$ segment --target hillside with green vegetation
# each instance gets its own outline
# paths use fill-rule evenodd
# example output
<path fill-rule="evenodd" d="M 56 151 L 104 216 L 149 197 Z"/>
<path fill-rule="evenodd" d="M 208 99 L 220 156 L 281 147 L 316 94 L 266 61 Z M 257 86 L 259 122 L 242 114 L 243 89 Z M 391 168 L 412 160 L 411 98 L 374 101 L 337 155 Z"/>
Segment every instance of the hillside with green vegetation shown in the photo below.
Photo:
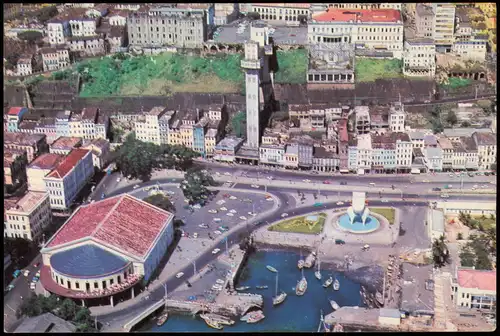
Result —
<path fill-rule="evenodd" d="M 275 82 L 281 84 L 306 84 L 306 79 L 308 67 L 308 51 L 305 49 L 296 49 L 298 50 L 282 51 L 277 51 L 277 57 L 279 69 L 275 76 Z"/>
<path fill-rule="evenodd" d="M 367 58 L 363 58 L 357 57 L 355 61 L 355 82 L 373 82 L 378 79 L 403 78 L 402 67 L 402 61 L 397 59 L 387 59 Z"/>
<path fill-rule="evenodd" d="M 141 95 L 145 96 L 168 95 L 177 92 L 224 93 L 244 93 L 244 73 L 240 66 L 242 55 L 209 55 L 205 57 L 193 56 L 167 52 L 157 56 L 131 56 L 120 53 L 115 55 L 83 61 L 75 66 L 76 71 L 81 75 L 82 83 L 80 96 L 85 97 L 134 96 Z M 276 75 L 276 83 L 305 83 L 307 67 L 307 50 L 295 50 L 293 51 L 279 51 L 277 55 L 280 69 Z M 67 75 L 68 73 L 57 73 L 58 77 Z"/>

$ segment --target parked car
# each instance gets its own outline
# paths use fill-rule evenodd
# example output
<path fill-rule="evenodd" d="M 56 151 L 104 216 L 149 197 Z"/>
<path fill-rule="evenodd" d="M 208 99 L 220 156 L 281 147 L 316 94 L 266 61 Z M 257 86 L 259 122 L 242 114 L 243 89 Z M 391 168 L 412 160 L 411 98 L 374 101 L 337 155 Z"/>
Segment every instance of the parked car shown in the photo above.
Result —
<path fill-rule="evenodd" d="M 141 186 L 138 185 L 134 185 L 133 189 L 137 189 Z"/>
<path fill-rule="evenodd" d="M 11 284 L 9 284 L 6 289 L 7 293 L 8 292 L 15 288 L 15 285 Z"/>
<path fill-rule="evenodd" d="M 340 185 L 347 185 L 347 182 L 343 181 L 342 182 L 341 180 Z"/>
<path fill-rule="evenodd" d="M 289 215 L 286 213 L 284 213 L 280 216 L 283 218 L 287 217 Z"/>
<path fill-rule="evenodd" d="M 441 191 L 441 188 L 435 187 L 436 188 L 432 188 L 432 191 Z"/>
<path fill-rule="evenodd" d="M 185 274 L 182 272 L 180 272 L 176 274 L 176 278 L 180 278 Z"/>
<path fill-rule="evenodd" d="M 344 205 L 344 202 L 340 201 L 335 204 L 339 205 Z"/>
<path fill-rule="evenodd" d="M 216 254 L 220 252 L 220 249 L 219 248 L 215 248 L 212 252 L 212 254 Z"/>
<path fill-rule="evenodd" d="M 32 282 L 30 284 L 30 290 L 35 290 L 36 288 L 36 283 Z"/>
<path fill-rule="evenodd" d="M 27 277 L 29 276 L 30 272 L 29 270 L 24 270 L 23 273 L 24 276 Z"/>
<path fill-rule="evenodd" d="M 213 209 L 209 209 L 211 210 L 208 210 L 208 212 L 213 214 L 217 213 L 217 210 Z"/>
<path fill-rule="evenodd" d="M 345 243 L 345 241 L 340 239 L 335 239 L 335 244 L 340 245 L 344 245 Z"/>
<path fill-rule="evenodd" d="M 37 268 L 38 266 L 39 268 L 40 263 L 38 262 L 34 264 L 33 263 L 33 267 Z"/>
<path fill-rule="evenodd" d="M 331 182 L 327 180 L 326 180 L 322 183 L 325 184 L 331 184 Z"/>

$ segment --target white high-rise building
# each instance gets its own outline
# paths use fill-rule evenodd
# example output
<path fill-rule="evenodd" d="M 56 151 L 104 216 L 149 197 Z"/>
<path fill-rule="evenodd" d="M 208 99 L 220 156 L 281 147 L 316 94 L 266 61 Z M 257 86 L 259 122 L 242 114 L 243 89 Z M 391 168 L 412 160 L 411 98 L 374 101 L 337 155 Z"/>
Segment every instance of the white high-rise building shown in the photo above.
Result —
<path fill-rule="evenodd" d="M 270 90 L 263 90 L 263 87 L 269 85 L 273 86 L 269 70 L 269 62 L 264 55 L 272 55 L 272 47 L 269 43 L 268 27 L 259 21 L 251 25 L 250 31 L 251 41 L 245 44 L 245 57 L 241 62 L 241 66 L 245 69 L 246 95 L 247 140 L 245 148 L 258 149 L 260 140 L 260 119 L 261 103 L 268 101 Z"/>

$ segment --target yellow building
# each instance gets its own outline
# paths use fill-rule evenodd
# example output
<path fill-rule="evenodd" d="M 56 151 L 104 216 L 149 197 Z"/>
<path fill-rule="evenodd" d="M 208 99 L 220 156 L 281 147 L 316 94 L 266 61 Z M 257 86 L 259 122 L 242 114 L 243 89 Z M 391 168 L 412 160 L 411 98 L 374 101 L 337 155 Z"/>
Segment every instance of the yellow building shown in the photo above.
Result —
<path fill-rule="evenodd" d="M 496 305 L 496 270 L 476 270 L 473 268 L 467 268 L 463 267 L 458 269 L 454 280 L 452 284 L 452 300 L 458 308 L 463 308 L 489 310 L 495 309 Z"/>
<path fill-rule="evenodd" d="M 152 109 L 137 120 L 134 125 L 136 133 L 136 138 L 141 141 L 153 143 L 159 145 L 166 142 L 165 140 L 167 131 L 163 129 L 163 124 L 165 124 L 160 122 L 164 119 L 168 120 L 174 113 L 174 111 L 167 111 L 163 106 L 157 106 Z"/>
<path fill-rule="evenodd" d="M 27 167 L 26 171 L 28 183 L 28 189 L 34 191 L 46 192 L 44 178 L 64 159 L 64 155 L 57 154 L 51 153 L 43 154 L 37 158 Z"/>
<path fill-rule="evenodd" d="M 187 123 L 180 126 L 180 137 L 182 144 L 183 145 L 189 148 L 193 149 L 193 124 L 189 124 Z M 184 124 L 184 119 L 183 122 Z"/>
<path fill-rule="evenodd" d="M 49 194 L 45 192 L 29 191 L 18 201 L 4 200 L 4 237 L 23 238 L 32 241 L 41 241 L 43 229 L 47 227 L 51 222 L 52 214 L 50 208 Z"/>
<path fill-rule="evenodd" d="M 217 140 L 217 130 L 215 129 L 208 129 L 205 135 L 205 149 L 206 155 L 210 157 L 213 156 Z"/>

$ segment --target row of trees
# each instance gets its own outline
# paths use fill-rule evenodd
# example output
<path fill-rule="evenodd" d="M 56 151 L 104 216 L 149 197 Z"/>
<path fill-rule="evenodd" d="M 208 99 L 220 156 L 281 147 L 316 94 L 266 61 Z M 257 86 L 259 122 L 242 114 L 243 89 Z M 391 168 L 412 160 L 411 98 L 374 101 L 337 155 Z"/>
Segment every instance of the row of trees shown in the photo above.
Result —
<path fill-rule="evenodd" d="M 432 245 L 432 249 L 433 261 L 436 268 L 440 268 L 446 265 L 451 263 L 451 259 L 449 250 L 445 242 L 445 238 L 443 234 L 439 239 L 435 239 Z"/>
<path fill-rule="evenodd" d="M 485 270 L 492 270 L 492 265 L 490 257 L 490 253 L 492 252 L 492 248 L 490 243 L 490 239 L 484 234 L 478 235 L 469 235 L 469 241 L 462 248 L 459 256 L 462 266 L 470 267 L 474 266 L 476 269 Z"/>
<path fill-rule="evenodd" d="M 444 128 L 444 125 L 442 116 L 443 112 L 441 108 L 436 105 L 430 113 L 431 117 L 430 121 L 432 129 L 435 134 L 443 132 Z M 458 118 L 456 114 L 453 110 L 449 110 L 444 117 L 444 121 L 450 126 L 453 127 L 458 124 Z"/>
<path fill-rule="evenodd" d="M 125 140 L 125 141 L 116 152 L 116 162 L 117 168 L 125 177 L 146 181 L 150 180 L 153 171 L 160 169 L 167 169 L 186 170 L 192 166 L 193 159 L 201 155 L 187 147 L 180 145 L 158 145 L 151 143 L 137 140 L 133 132 Z"/>
<path fill-rule="evenodd" d="M 97 332 L 94 326 L 90 312 L 88 308 L 79 306 L 73 301 L 69 299 L 60 300 L 57 296 L 53 295 L 46 297 L 42 295 L 33 295 L 30 297 L 25 299 L 17 311 L 16 314 L 18 318 L 23 316 L 32 317 L 38 316 L 50 312 L 63 319 L 71 322 L 76 325 L 78 332 Z"/>

